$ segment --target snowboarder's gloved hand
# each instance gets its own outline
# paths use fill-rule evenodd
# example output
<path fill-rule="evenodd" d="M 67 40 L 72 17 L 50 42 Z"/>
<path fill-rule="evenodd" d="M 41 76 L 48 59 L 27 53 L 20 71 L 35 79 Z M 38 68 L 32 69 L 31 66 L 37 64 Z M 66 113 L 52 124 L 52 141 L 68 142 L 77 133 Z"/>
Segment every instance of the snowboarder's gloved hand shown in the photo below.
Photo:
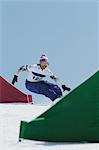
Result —
<path fill-rule="evenodd" d="M 16 75 L 14 75 L 12 82 L 13 86 L 15 82 L 18 82 L 18 76 Z"/>
<path fill-rule="evenodd" d="M 62 85 L 62 87 L 63 91 L 67 90 L 68 91 L 72 90 L 68 87 L 65 86 L 67 85 Z"/>

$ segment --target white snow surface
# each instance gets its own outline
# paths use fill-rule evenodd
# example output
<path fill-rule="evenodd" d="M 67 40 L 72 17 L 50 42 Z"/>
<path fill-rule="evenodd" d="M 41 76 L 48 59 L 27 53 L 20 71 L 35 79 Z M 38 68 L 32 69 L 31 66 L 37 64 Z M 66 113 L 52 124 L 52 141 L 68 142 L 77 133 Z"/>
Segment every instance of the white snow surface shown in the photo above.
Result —
<path fill-rule="evenodd" d="M 30 121 L 45 111 L 53 105 L 50 101 L 47 100 L 46 102 L 34 101 L 34 104 L 13 103 L 0 104 L 0 149 L 3 150 L 99 150 L 99 143 L 76 143 L 58 142 L 43 142 L 39 141 L 23 140 L 20 142 L 18 141 L 19 131 L 20 122 L 21 120 L 26 121 Z"/>

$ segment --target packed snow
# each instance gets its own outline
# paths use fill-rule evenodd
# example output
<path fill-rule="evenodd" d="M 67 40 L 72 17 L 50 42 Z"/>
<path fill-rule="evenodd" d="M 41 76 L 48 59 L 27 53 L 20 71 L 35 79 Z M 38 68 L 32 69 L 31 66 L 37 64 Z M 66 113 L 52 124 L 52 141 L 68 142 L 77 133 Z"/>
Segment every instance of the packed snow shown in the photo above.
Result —
<path fill-rule="evenodd" d="M 58 142 L 43 142 L 37 141 L 23 140 L 20 142 L 18 141 L 19 131 L 20 121 L 22 120 L 26 121 L 30 121 L 48 109 L 54 104 L 48 100 L 46 101 L 41 101 L 43 102 L 38 101 L 34 101 L 34 104 L 13 103 L 0 104 L 0 148 L 3 150 L 99 150 L 99 144 L 97 143 L 92 144 L 90 143 L 76 143 Z"/>

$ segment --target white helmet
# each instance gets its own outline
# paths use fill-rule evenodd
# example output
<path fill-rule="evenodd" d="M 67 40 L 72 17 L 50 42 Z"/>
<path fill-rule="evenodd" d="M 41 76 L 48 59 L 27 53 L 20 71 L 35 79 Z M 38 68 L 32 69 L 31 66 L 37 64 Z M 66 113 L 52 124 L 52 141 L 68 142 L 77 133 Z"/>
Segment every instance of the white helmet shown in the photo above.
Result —
<path fill-rule="evenodd" d="M 48 57 L 44 54 L 42 54 L 39 61 L 41 62 L 39 63 L 43 62 L 47 62 L 48 64 Z"/>

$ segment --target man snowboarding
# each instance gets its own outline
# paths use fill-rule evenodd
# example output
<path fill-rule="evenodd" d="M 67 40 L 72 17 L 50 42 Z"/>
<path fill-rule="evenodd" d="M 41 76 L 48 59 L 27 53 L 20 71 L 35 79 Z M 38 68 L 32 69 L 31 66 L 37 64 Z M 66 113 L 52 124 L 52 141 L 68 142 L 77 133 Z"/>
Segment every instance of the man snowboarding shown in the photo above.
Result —
<path fill-rule="evenodd" d="M 15 83 L 16 82 L 18 82 L 18 77 L 21 72 L 26 71 L 28 72 L 28 76 L 25 83 L 26 88 L 30 91 L 35 93 L 44 95 L 49 98 L 53 101 L 57 98 L 58 98 L 62 96 L 62 92 L 60 87 L 56 84 L 54 84 L 44 80 L 45 77 L 49 77 L 55 81 L 56 83 L 60 80 L 58 78 L 54 76 L 54 75 L 50 70 L 48 67 L 48 57 L 45 55 L 41 55 L 39 62 L 39 64 L 29 65 L 25 65 L 19 68 L 17 72 L 14 76 L 12 82 L 13 86 Z M 67 85 L 62 84 L 62 88 L 64 92 L 65 90 L 70 91 L 71 89 L 66 86 Z"/>

